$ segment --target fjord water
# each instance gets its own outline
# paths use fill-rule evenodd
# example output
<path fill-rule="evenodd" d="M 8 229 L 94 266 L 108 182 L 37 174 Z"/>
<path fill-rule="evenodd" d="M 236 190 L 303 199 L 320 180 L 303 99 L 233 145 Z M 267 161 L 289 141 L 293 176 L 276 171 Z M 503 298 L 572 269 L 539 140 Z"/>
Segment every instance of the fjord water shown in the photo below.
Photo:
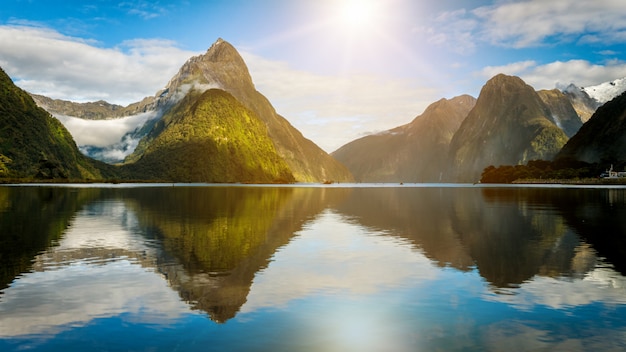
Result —
<path fill-rule="evenodd" d="M 0 187 L 0 351 L 371 351 L 540 350 L 593 351 L 626 349 L 626 189 L 616 188 L 497 187 L 412 185 L 355 187 L 287 186 L 82 186 Z"/>

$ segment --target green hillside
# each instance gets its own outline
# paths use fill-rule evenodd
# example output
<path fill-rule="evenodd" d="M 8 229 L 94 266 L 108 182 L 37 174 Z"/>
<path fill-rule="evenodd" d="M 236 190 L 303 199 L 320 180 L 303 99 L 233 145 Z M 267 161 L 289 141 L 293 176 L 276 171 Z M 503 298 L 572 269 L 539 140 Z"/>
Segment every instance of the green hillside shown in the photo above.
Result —
<path fill-rule="evenodd" d="M 141 142 L 133 154 L 129 156 L 123 169 L 136 177 L 149 180 L 185 182 L 247 182 L 256 183 L 293 182 L 294 178 L 288 166 L 277 153 L 265 126 L 253 111 L 246 108 L 231 95 L 223 90 L 211 89 L 201 94 L 193 91 L 188 94 L 161 119 L 153 129 Z"/>
<path fill-rule="evenodd" d="M 70 179 L 74 180 L 93 179 L 101 179 L 103 171 L 98 169 L 97 164 L 80 153 L 71 135 L 60 122 L 44 110 L 38 107 L 33 100 L 26 92 L 14 85 L 9 76 L 0 67 L 0 177 L 6 179 Z"/>

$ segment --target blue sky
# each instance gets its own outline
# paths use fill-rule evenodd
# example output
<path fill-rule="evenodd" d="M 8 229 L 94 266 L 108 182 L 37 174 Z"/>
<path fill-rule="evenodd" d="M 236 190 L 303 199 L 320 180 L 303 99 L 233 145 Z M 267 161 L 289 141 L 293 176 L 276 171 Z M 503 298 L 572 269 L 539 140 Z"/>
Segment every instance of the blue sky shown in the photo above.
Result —
<path fill-rule="evenodd" d="M 157 92 L 188 58 L 204 52 L 220 37 L 234 45 L 244 57 L 257 89 L 267 97 L 278 111 L 306 136 L 329 152 L 358 137 L 408 123 L 434 101 L 466 93 L 477 97 L 483 84 L 497 73 L 517 75 L 537 89 L 550 89 L 572 83 L 582 86 L 592 85 L 626 76 L 626 4 L 621 0 L 570 0 L 484 1 L 450 0 L 428 1 L 394 0 L 220 0 L 150 1 L 4 0 L 0 10 L 0 65 L 19 86 L 31 92 L 74 101 L 104 100 L 125 105 Z"/>

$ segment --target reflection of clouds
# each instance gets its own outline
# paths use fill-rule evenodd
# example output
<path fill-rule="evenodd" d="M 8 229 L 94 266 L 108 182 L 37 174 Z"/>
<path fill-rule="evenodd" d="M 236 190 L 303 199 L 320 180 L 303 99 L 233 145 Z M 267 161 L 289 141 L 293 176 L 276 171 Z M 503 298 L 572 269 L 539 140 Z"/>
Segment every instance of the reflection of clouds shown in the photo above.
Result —
<path fill-rule="evenodd" d="M 35 268 L 42 270 L 24 274 L 16 279 L 0 296 L 0 337 L 36 334 L 50 335 L 73 327 L 86 325 L 94 319 L 123 315 L 125 319 L 162 324 L 166 324 L 189 311 L 189 307 L 180 300 L 178 294 L 170 288 L 165 280 L 151 269 L 143 268 L 142 264 L 154 265 L 154 250 L 146 245 L 146 239 L 130 230 L 136 225 L 136 217 L 119 201 L 97 202 L 78 214 L 56 247 L 50 249 L 35 258 Z"/>
<path fill-rule="evenodd" d="M 584 275 L 583 279 L 556 278 L 537 276 L 530 281 L 523 283 L 519 288 L 511 289 L 510 294 L 500 295 L 492 294 L 486 295 L 485 299 L 506 303 L 523 310 L 533 309 L 537 305 L 542 305 L 556 309 L 562 309 L 590 304 L 594 302 L 602 302 L 606 304 L 626 304 L 626 278 L 613 270 L 605 267 L 598 267 Z"/>
<path fill-rule="evenodd" d="M 486 348 L 484 350 L 497 351 L 566 351 L 570 352 L 581 351 L 619 351 L 623 350 L 623 346 L 622 341 L 626 340 L 626 329 L 608 329 L 591 325 L 583 331 L 585 336 L 574 334 L 570 336 L 560 336 L 556 338 L 548 331 L 526 325 L 521 322 L 515 321 L 509 322 L 500 322 L 484 328 L 483 333 L 483 337 Z"/>
<path fill-rule="evenodd" d="M 255 278 L 246 304 L 242 307 L 241 312 L 249 312 L 265 307 L 283 306 L 292 300 L 303 298 L 313 293 L 372 294 L 386 288 L 413 285 L 420 280 L 434 280 L 438 271 L 425 256 L 415 251 L 414 247 L 406 241 L 369 230 L 357 225 L 348 223 L 337 214 L 326 212 L 310 223 L 285 247 L 281 248 L 274 256 L 268 268 L 258 273 Z"/>
<path fill-rule="evenodd" d="M 109 317 L 128 313 L 145 322 L 164 324 L 181 316 L 188 308 L 179 298 L 177 293 L 169 288 L 164 280 L 158 275 L 126 260 L 122 260 L 100 265 L 90 265 L 78 262 L 58 270 L 29 273 L 16 280 L 3 294 L 0 303 L 0 336 L 4 337 L 33 334 L 54 334 L 73 327 L 86 325 L 93 319 Z"/>
<path fill-rule="evenodd" d="M 146 244 L 146 239 L 132 230 L 138 228 L 138 221 L 134 213 L 127 208 L 124 202 L 120 201 L 101 201 L 78 213 L 72 221 L 71 227 L 67 229 L 55 250 L 63 250 L 85 248 L 118 248 L 130 251 L 142 252 L 152 250 Z"/>

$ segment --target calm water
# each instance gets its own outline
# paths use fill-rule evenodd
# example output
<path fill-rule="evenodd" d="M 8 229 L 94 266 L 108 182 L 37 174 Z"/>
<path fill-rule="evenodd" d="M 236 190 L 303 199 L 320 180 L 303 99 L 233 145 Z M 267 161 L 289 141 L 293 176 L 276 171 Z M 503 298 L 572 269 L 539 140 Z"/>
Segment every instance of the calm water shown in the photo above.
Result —
<path fill-rule="evenodd" d="M 619 351 L 626 348 L 626 189 L 429 187 L 405 186 L 390 187 L 219 187 L 170 185 L 159 187 L 0 187 L 0 351 L 440 351 L 507 350 Z"/>

